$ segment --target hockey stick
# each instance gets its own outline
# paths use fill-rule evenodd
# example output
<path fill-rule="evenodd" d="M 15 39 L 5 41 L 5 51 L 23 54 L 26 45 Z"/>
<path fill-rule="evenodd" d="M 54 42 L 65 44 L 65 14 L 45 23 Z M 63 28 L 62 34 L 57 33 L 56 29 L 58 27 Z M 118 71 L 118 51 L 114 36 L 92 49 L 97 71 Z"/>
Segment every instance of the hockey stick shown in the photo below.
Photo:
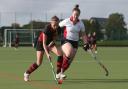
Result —
<path fill-rule="evenodd" d="M 55 73 L 56 75 L 53 64 L 51 60 L 51 58 L 49 58 L 49 62 L 52 69 L 52 74 L 53 72 L 54 79 L 56 82 L 56 84 L 58 84 L 58 80 L 56 78 Z"/>
<path fill-rule="evenodd" d="M 105 75 L 108 76 L 109 75 L 109 71 L 108 70 L 100 61 L 96 56 L 96 54 L 90 49 L 87 51 L 90 53 L 94 60 L 96 60 L 96 61 L 103 69 L 106 73 Z"/>
<path fill-rule="evenodd" d="M 60 79 L 59 80 L 56 78 L 56 74 L 54 68 L 51 58 L 52 57 L 47 58 L 49 59 L 49 62 L 51 66 L 53 75 L 54 77 L 55 82 L 56 80 L 56 84 L 62 84 L 63 81 Z M 49 48 L 53 46 L 54 45 L 56 44 L 52 41 L 53 42 L 50 42 L 49 46 L 48 44 L 48 48 Z M 48 49 L 48 50 L 49 50 L 50 49 Z"/>

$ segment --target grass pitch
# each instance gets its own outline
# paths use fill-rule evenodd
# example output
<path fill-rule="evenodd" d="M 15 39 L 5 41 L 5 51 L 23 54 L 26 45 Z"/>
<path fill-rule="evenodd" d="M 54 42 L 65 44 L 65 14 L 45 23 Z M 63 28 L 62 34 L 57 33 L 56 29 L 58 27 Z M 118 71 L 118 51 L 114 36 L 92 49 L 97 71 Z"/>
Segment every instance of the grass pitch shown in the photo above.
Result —
<path fill-rule="evenodd" d="M 70 70 L 67 70 L 65 74 L 69 77 L 64 81 L 62 85 L 56 85 L 55 81 L 54 81 L 50 65 L 45 55 L 42 65 L 33 73 L 32 74 L 30 78 L 32 80 L 29 82 L 24 82 L 23 79 L 23 74 L 30 64 L 36 61 L 36 54 L 35 49 L 34 49 L 30 47 L 21 47 L 17 50 L 14 50 L 14 48 L 0 48 L 0 89 L 128 89 L 128 47 L 121 47 L 123 48 L 117 47 L 102 47 L 98 48 L 98 57 L 101 61 L 108 69 L 110 73 L 108 77 L 105 76 L 105 72 L 102 69 L 88 53 L 85 53 L 80 47 L 75 58 L 69 69 Z M 56 56 L 52 54 L 53 61 L 55 67 Z"/>

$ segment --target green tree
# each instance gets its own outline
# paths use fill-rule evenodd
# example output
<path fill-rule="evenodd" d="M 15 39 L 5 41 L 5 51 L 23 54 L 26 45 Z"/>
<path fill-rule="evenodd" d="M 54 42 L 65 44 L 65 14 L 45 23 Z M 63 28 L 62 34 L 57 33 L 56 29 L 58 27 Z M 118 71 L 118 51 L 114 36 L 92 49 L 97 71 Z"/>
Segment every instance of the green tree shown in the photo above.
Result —
<path fill-rule="evenodd" d="M 19 23 L 12 23 L 11 26 L 13 29 L 20 29 L 21 28 Z"/>
<path fill-rule="evenodd" d="M 85 31 L 87 34 L 91 32 L 91 25 L 89 20 L 83 20 L 84 26 L 85 24 L 85 28 L 86 30 Z"/>
<path fill-rule="evenodd" d="M 106 29 L 106 35 L 107 35 L 109 40 L 121 40 L 125 39 L 127 34 L 126 35 L 127 28 L 126 30 L 125 25 L 126 25 L 124 21 L 124 16 L 121 14 L 118 13 L 114 13 L 110 15 L 107 22 Z"/>
<path fill-rule="evenodd" d="M 43 29 L 47 23 L 46 22 L 36 21 L 33 21 L 29 22 L 29 23 L 24 25 L 23 28 L 26 29 Z"/>
<path fill-rule="evenodd" d="M 102 32 L 101 31 L 99 22 L 96 20 L 92 20 L 91 18 L 90 22 L 91 26 L 90 29 L 91 33 L 96 32 L 97 36 L 97 40 L 100 40 L 102 37 Z"/>
<path fill-rule="evenodd" d="M 102 37 L 101 28 L 100 30 L 100 25 L 97 20 L 89 19 L 91 20 L 83 20 L 85 27 L 87 35 L 89 33 L 91 33 L 96 32 L 97 36 L 97 40 L 100 40 Z"/>

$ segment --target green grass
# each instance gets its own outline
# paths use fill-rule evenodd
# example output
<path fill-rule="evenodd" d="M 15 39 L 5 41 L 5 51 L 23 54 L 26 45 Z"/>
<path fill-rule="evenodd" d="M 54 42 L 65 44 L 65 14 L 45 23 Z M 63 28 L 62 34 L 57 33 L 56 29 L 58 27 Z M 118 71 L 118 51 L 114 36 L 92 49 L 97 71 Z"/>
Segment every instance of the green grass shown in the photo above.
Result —
<path fill-rule="evenodd" d="M 14 48 L 0 48 L 0 89 L 128 89 L 128 69 L 127 71 L 128 65 L 128 47 L 116 48 L 118 47 L 102 47 L 98 48 L 98 57 L 102 62 L 109 69 L 110 75 L 106 77 L 104 72 L 100 66 L 96 63 L 88 53 L 85 53 L 80 47 L 75 58 L 69 70 L 65 73 L 68 77 L 67 78 L 63 83 L 62 85 L 56 85 L 52 74 L 50 65 L 47 60 L 45 56 L 41 67 L 31 75 L 31 81 L 29 82 L 24 82 L 23 79 L 23 74 L 30 64 L 36 61 L 36 54 L 34 49 L 30 47 L 24 47 L 22 48 L 17 49 L 19 50 L 14 50 Z M 52 58 L 56 59 L 55 55 L 52 55 Z M 55 63 L 56 60 L 54 60 L 54 65 Z"/>
<path fill-rule="evenodd" d="M 126 47 L 128 46 L 128 40 L 108 40 L 104 41 L 98 41 L 97 44 L 99 46 L 114 46 L 112 47 L 116 46 L 123 47 L 123 46 Z"/>

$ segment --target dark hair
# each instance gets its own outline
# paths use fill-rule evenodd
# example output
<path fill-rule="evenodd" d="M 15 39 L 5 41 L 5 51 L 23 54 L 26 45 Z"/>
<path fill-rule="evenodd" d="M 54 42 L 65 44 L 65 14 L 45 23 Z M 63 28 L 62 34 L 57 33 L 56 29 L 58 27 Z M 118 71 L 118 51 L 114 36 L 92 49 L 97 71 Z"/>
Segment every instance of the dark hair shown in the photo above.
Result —
<path fill-rule="evenodd" d="M 59 18 L 57 16 L 53 16 L 51 19 L 51 21 L 59 21 Z"/>
<path fill-rule="evenodd" d="M 80 14 L 81 12 L 79 8 L 79 5 L 77 3 L 73 9 L 73 11 L 78 11 Z"/>

